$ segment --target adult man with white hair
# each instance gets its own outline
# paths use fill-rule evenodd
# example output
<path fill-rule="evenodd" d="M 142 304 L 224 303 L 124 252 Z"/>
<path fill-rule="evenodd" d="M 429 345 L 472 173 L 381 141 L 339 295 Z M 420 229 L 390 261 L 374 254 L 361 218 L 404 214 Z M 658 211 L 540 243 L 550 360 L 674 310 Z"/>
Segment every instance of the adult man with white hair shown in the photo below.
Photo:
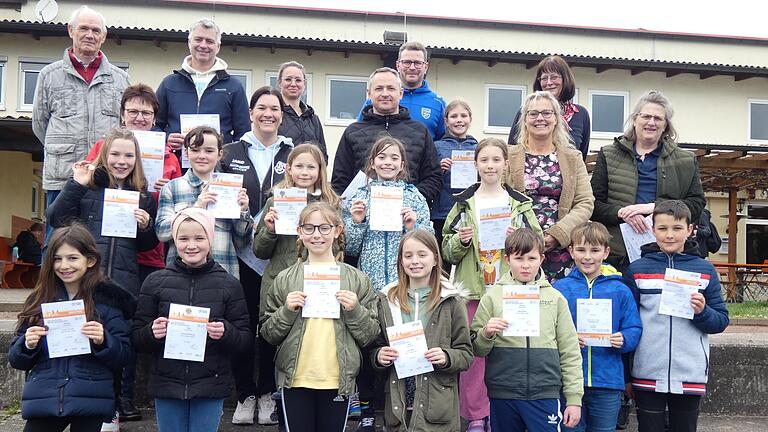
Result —
<path fill-rule="evenodd" d="M 119 125 L 121 95 L 129 83 L 128 73 L 110 63 L 100 49 L 107 35 L 106 21 L 103 15 L 86 6 L 82 6 L 73 12 L 67 28 L 73 43 L 71 48 L 66 48 L 62 59 L 46 66 L 39 73 L 33 105 L 32 122 L 33 131 L 44 146 L 43 187 L 47 192 L 47 204 L 51 204 L 71 176 L 73 163 L 84 159 L 96 141 L 104 137 L 109 130 Z"/>
<path fill-rule="evenodd" d="M 216 114 L 219 118 L 219 129 L 226 143 L 240 139 L 250 128 L 250 122 L 247 98 L 243 86 L 227 73 L 228 64 L 217 56 L 221 46 L 221 29 L 212 19 L 202 18 L 192 24 L 189 31 L 188 44 L 190 55 L 183 59 L 180 68 L 164 78 L 157 91 L 160 107 L 156 117 L 156 129 L 168 133 L 168 142 L 173 150 L 180 151 L 184 136 L 181 132 L 180 118 L 181 114 Z"/>

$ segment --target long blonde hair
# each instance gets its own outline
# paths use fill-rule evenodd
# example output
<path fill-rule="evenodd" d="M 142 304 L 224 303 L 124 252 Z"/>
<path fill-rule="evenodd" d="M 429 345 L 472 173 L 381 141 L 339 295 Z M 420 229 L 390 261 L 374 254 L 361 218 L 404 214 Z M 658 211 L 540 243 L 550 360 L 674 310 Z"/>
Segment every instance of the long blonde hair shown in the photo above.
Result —
<path fill-rule="evenodd" d="M 332 207 L 337 209 L 340 205 L 340 198 L 331 187 L 330 183 L 327 179 L 327 165 L 323 156 L 318 146 L 310 143 L 304 143 L 296 146 L 289 154 L 285 165 L 290 168 L 297 157 L 303 154 L 310 154 L 315 160 L 319 167 L 318 178 L 314 185 L 315 189 L 320 191 L 321 195 L 320 200 L 326 202 Z M 281 188 L 294 187 L 295 183 L 290 175 L 285 175 L 284 178 L 275 188 Z"/>
<path fill-rule="evenodd" d="M 147 184 L 141 161 L 141 151 L 137 140 L 132 131 L 124 128 L 114 128 L 107 135 L 96 159 L 93 163 L 96 167 L 104 167 L 109 177 L 110 187 L 112 188 L 116 187 L 117 183 L 114 177 L 107 167 L 107 163 L 109 152 L 114 141 L 120 139 L 131 141 L 134 145 L 135 156 L 136 160 L 132 172 L 126 179 L 126 185 L 135 190 L 142 192 L 147 192 Z M 93 177 L 90 186 L 92 188 L 96 187 Z"/>
<path fill-rule="evenodd" d="M 327 202 L 319 201 L 307 205 L 300 214 L 299 219 L 299 227 L 304 224 L 312 213 L 316 212 L 320 212 L 321 216 L 330 224 L 342 227 L 338 237 L 336 238 L 335 245 L 338 249 L 335 258 L 337 262 L 343 262 L 344 258 L 344 250 L 345 246 L 344 235 L 344 225 L 342 217 L 339 211 L 335 208 L 330 206 Z M 300 236 L 297 236 L 297 256 L 298 262 L 302 262 L 305 250 L 305 246 Z"/>
<path fill-rule="evenodd" d="M 418 229 L 407 232 L 402 238 L 398 250 L 398 259 L 397 263 L 398 275 L 398 280 L 395 286 L 387 292 L 387 297 L 390 302 L 397 303 L 402 311 L 408 313 L 411 311 L 408 299 L 408 293 L 410 282 L 410 278 L 406 275 L 402 259 L 404 243 L 408 240 L 413 239 L 425 245 L 435 258 L 435 265 L 430 274 L 429 283 L 431 290 L 427 298 L 429 311 L 433 311 L 440 303 L 442 283 L 447 280 L 446 275 L 441 265 L 442 261 L 438 244 L 434 235 L 427 230 Z"/>
<path fill-rule="evenodd" d="M 562 116 L 562 109 L 558 100 L 552 94 L 547 91 L 536 91 L 528 96 L 523 104 L 523 108 L 517 125 L 518 133 L 516 139 L 518 144 L 523 145 L 524 149 L 529 149 L 528 140 L 529 131 L 526 121 L 528 108 L 537 100 L 544 99 L 548 101 L 552 106 L 556 123 L 553 132 L 552 141 L 555 147 L 565 147 L 569 146 L 569 135 L 566 129 L 564 120 Z"/>

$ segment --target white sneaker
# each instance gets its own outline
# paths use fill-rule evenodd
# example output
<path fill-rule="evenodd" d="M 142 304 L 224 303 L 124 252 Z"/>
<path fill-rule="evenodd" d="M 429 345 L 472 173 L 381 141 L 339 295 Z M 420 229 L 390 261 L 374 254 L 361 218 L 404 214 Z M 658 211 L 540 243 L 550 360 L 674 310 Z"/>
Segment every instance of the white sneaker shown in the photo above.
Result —
<path fill-rule="evenodd" d="M 119 424 L 119 413 L 116 411 L 113 418 L 111 422 L 107 423 L 103 423 L 101 428 L 101 432 L 119 432 L 120 429 Z"/>
<path fill-rule="evenodd" d="M 272 398 L 271 392 L 266 394 L 262 395 L 258 398 L 258 425 L 274 425 L 278 423 L 275 420 L 272 415 L 275 411 L 276 407 L 276 402 Z"/>
<path fill-rule="evenodd" d="M 242 402 L 238 401 L 237 406 L 232 418 L 232 423 L 240 425 L 250 425 L 254 424 L 254 414 L 256 406 L 256 397 L 253 395 L 251 395 Z"/>

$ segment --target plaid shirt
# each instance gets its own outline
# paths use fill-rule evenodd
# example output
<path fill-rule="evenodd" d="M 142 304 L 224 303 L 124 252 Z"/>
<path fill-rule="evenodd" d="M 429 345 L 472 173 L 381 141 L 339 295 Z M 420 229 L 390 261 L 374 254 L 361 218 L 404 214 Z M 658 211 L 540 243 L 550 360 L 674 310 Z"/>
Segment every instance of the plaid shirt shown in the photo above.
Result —
<path fill-rule="evenodd" d="M 163 187 L 160 193 L 155 228 L 158 239 L 162 242 L 172 241 L 172 224 L 174 216 L 177 212 L 189 207 L 193 207 L 205 184 L 190 168 L 184 176 L 172 180 Z M 251 241 L 253 232 L 253 219 L 247 211 L 240 219 L 216 219 L 214 238 L 212 242 L 211 257 L 229 273 L 239 279 L 239 266 L 235 247 L 247 246 Z M 167 264 L 172 263 L 178 254 L 175 245 L 171 242 L 167 258 Z"/>

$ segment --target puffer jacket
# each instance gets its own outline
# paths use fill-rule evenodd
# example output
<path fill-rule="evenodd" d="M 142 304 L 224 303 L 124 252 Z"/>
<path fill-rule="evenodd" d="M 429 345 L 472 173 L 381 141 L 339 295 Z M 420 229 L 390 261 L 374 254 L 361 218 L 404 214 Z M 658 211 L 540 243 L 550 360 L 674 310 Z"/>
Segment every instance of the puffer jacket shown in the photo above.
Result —
<path fill-rule="evenodd" d="M 138 294 L 140 285 L 136 252 L 152 250 L 158 243 L 154 228 L 154 221 L 157 211 L 157 207 L 152 196 L 143 191 L 140 196 L 139 207 L 149 213 L 150 221 L 145 229 L 137 228 L 137 238 L 106 237 L 101 235 L 104 201 L 104 192 L 109 183 L 104 167 L 99 167 L 94 174 L 95 188 L 85 187 L 71 178 L 67 184 L 46 212 L 46 218 L 54 228 L 63 227 L 77 218 L 87 226 L 90 232 L 94 237 L 102 259 L 101 263 L 102 269 L 106 276 L 134 295 Z"/>
<path fill-rule="evenodd" d="M 604 224 L 613 236 L 610 243 L 611 251 L 608 262 L 621 269 L 628 264 L 624 242 L 619 226 L 623 221 L 618 218 L 618 210 L 626 206 L 635 204 L 638 181 L 637 166 L 635 160 L 634 143 L 622 136 L 616 138 L 612 144 L 602 147 L 598 155 L 591 181 L 592 188 L 595 198 L 594 211 L 591 219 Z M 674 141 L 664 138 L 660 144 L 662 148 L 660 157 L 658 157 L 656 203 L 667 200 L 682 200 L 690 209 L 692 216 L 691 221 L 698 221 L 702 210 L 706 203 L 699 175 L 698 164 L 695 156 L 692 152 L 679 148 Z"/>
<path fill-rule="evenodd" d="M 341 195 L 359 171 L 363 170 L 368 160 L 370 149 L 379 137 L 389 135 L 403 142 L 406 152 L 407 167 L 411 183 L 415 184 L 428 203 L 432 202 L 439 194 L 442 183 L 439 162 L 431 136 L 422 123 L 411 119 L 409 111 L 401 105 L 398 113 L 386 116 L 375 114 L 372 106 L 363 109 L 363 119 L 348 126 L 341 137 L 333 165 L 332 188 Z"/>
<path fill-rule="evenodd" d="M 302 101 L 298 101 L 303 114 L 298 115 L 292 106 L 287 104 L 283 106 L 283 119 L 278 131 L 278 134 L 292 139 L 295 145 L 311 142 L 317 145 L 320 149 L 326 162 L 328 161 L 327 147 L 321 122 L 318 116 L 314 112 L 313 108 Z"/>
<path fill-rule="evenodd" d="M 442 187 L 438 196 L 434 202 L 431 211 L 431 220 L 445 220 L 454 203 L 453 195 L 460 193 L 461 189 L 451 189 L 451 169 L 442 173 Z M 452 151 L 456 150 L 469 151 L 474 151 L 478 144 L 476 138 L 469 136 L 462 140 L 446 134 L 442 139 L 434 142 L 439 160 L 452 157 Z"/>
<path fill-rule="evenodd" d="M 127 362 L 132 354 L 129 333 L 129 322 L 136 301 L 134 297 L 118 286 L 105 280 L 97 286 L 93 294 L 96 314 L 94 319 L 102 324 L 104 329 L 104 343 L 98 347 L 91 344 L 91 354 L 53 358 L 49 358 L 46 337 L 42 337 L 34 350 L 28 350 L 25 345 L 25 333 L 29 325 L 25 323 L 21 325 L 9 348 L 9 362 L 13 368 L 28 371 L 22 395 L 22 418 L 27 419 L 40 417 L 99 416 L 111 417 L 115 412 L 113 378 Z M 60 285 L 55 301 L 69 301 L 68 296 L 64 287 Z"/>
<path fill-rule="evenodd" d="M 403 207 L 412 209 L 416 214 L 417 220 L 413 229 L 425 229 L 434 233 L 429 216 L 429 211 L 426 201 L 414 185 L 406 183 L 402 180 L 392 181 L 371 180 L 368 185 L 358 189 L 350 200 L 345 201 L 342 208 L 345 230 L 345 254 L 351 256 L 359 258 L 357 267 L 370 277 L 374 292 L 380 291 L 383 287 L 397 279 L 397 251 L 405 229 L 401 232 L 378 231 L 369 228 L 371 186 L 403 187 Z M 353 222 L 349 208 L 355 200 L 363 200 L 366 204 L 366 217 L 360 224 Z"/>
<path fill-rule="evenodd" d="M 73 164 L 84 159 L 92 145 L 120 123 L 120 101 L 124 90 L 130 84 L 127 72 L 111 64 L 102 52 L 101 63 L 89 85 L 75 69 L 69 56 L 69 48 L 64 51 L 63 59 L 44 67 L 39 74 L 33 103 L 32 126 L 34 133 L 43 145 L 45 154 L 43 168 L 43 188 L 47 190 L 62 190 L 72 174 Z"/>
<path fill-rule="evenodd" d="M 189 400 L 199 398 L 225 398 L 230 395 L 233 383 L 231 371 L 231 360 L 240 352 L 245 352 L 254 340 L 249 328 L 250 322 L 242 287 L 237 279 L 212 260 L 197 268 L 189 267 L 178 258 L 164 269 L 150 274 L 143 284 L 135 317 L 131 329 L 131 340 L 137 351 L 148 352 L 153 355 L 148 391 L 152 397 Z M 168 317 L 171 303 L 210 308 L 209 322 L 222 322 L 225 328 L 223 337 L 218 340 L 206 339 L 204 362 L 187 361 L 163 358 L 165 339 L 158 340 L 153 337 L 152 324 L 157 317 Z"/>
<path fill-rule="evenodd" d="M 471 326 L 471 334 L 475 356 L 486 357 L 485 381 L 489 398 L 525 400 L 558 399 L 563 393 L 567 406 L 581 406 L 583 391 L 582 362 L 576 330 L 569 312 L 567 301 L 560 292 L 552 287 L 540 271 L 538 281 L 526 283 L 519 282 L 508 272 L 482 297 Z M 482 330 L 491 317 L 503 317 L 503 285 L 521 285 L 538 284 L 540 288 L 540 336 L 504 336 L 498 333 L 489 338 L 485 337 Z"/>
<path fill-rule="evenodd" d="M 642 326 L 635 301 L 630 290 L 622 281 L 622 274 L 609 265 L 602 265 L 601 274 L 591 282 L 575 266 L 568 276 L 554 283 L 554 288 L 561 292 L 568 302 L 569 309 L 574 323 L 577 323 L 577 299 L 611 299 L 612 333 L 621 332 L 625 342 L 621 348 L 587 346 L 581 349 L 585 387 L 604 388 L 625 390 L 624 369 L 621 354 L 633 352 L 637 346 L 642 332 Z"/>
<path fill-rule="evenodd" d="M 642 247 L 642 257 L 632 263 L 624 274 L 624 281 L 632 290 L 638 303 L 643 332 L 635 352 L 632 373 L 632 382 L 635 390 L 682 394 L 705 395 L 709 369 L 709 335 L 723 332 L 729 323 L 728 310 L 722 298 L 718 273 L 710 262 L 698 256 L 698 245 L 692 241 L 687 241 L 683 253 L 668 254 L 661 251 L 656 242 Z M 665 271 L 669 268 L 702 274 L 698 291 L 705 296 L 705 306 L 702 312 L 689 319 L 658 314 L 664 282 Z"/>
<path fill-rule="evenodd" d="M 429 322 L 423 322 L 428 348 L 440 347 L 445 353 L 447 361 L 444 367 L 437 367 L 433 372 L 417 376 L 413 411 L 407 431 L 461 431 L 461 424 L 459 416 L 458 373 L 470 368 L 473 358 L 465 303 L 461 296 L 461 292 L 448 281 L 444 280 L 441 287 L 440 302 L 430 313 Z M 378 295 L 378 311 L 381 324 L 381 332 L 371 351 L 370 359 L 375 368 L 387 370 L 387 382 L 385 388 L 385 423 L 388 431 L 406 431 L 405 422 L 406 405 L 405 394 L 405 380 L 398 379 L 394 365 L 382 366 L 376 360 L 380 347 L 389 345 L 386 328 L 396 324 L 393 316 L 401 314 L 399 306 L 387 298 L 387 292 L 395 286 L 396 282 L 388 285 Z"/>
<path fill-rule="evenodd" d="M 338 394 L 347 396 L 355 392 L 355 381 L 361 366 L 362 357 L 361 349 L 375 340 L 379 332 L 379 323 L 376 312 L 376 297 L 371 289 L 370 282 L 365 274 L 353 267 L 340 262 L 341 272 L 341 290 L 348 290 L 357 294 L 358 302 L 353 309 L 348 311 L 341 308 L 340 318 L 334 320 L 334 325 L 338 360 L 340 368 Z M 285 304 L 288 293 L 303 290 L 304 280 L 304 263 L 300 262 L 281 272 L 275 280 L 272 290 L 268 293 L 265 312 L 267 317 L 260 329 L 260 334 L 268 343 L 278 346 L 275 357 L 277 389 L 291 388 L 302 342 L 305 320 L 301 315 L 301 308 L 295 311 L 289 310 Z"/>
<path fill-rule="evenodd" d="M 479 183 L 454 196 L 456 203 L 449 213 L 443 228 L 443 239 L 441 247 L 443 260 L 456 266 L 453 282 L 461 282 L 469 292 L 467 296 L 468 300 L 479 300 L 486 291 L 483 275 L 483 270 L 480 264 L 479 234 L 476 228 L 471 243 L 466 246 L 461 243 L 457 230 L 462 226 L 479 227 L 475 205 L 475 194 L 480 185 Z M 530 228 L 538 234 L 543 235 L 533 210 L 531 199 L 505 184 L 505 189 L 508 194 L 512 220 L 514 221 L 519 217 L 522 221 L 522 226 Z M 501 259 L 499 271 L 502 275 L 509 272 L 509 268 L 503 259 Z M 506 236 L 506 232 L 500 232 L 499 236 Z"/>

